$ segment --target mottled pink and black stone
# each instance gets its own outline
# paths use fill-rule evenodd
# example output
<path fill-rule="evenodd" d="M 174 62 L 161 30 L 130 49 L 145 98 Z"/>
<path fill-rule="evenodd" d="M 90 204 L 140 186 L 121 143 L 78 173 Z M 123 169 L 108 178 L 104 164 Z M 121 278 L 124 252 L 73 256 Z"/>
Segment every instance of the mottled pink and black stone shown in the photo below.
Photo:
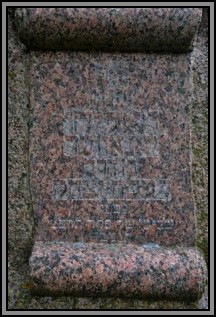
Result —
<path fill-rule="evenodd" d="M 192 90 L 191 64 L 189 51 L 201 16 L 201 9 L 153 8 L 17 8 L 15 14 L 15 23 L 22 41 L 30 50 L 30 122 L 29 126 L 30 182 L 36 225 L 36 239 L 30 262 L 33 289 L 39 293 L 71 293 L 88 295 L 129 296 L 157 298 L 196 299 L 202 294 L 206 279 L 206 265 L 201 255 L 195 248 L 195 213 L 192 195 L 191 179 L 190 126 L 190 109 Z M 36 49 L 49 51 L 41 52 Z"/>

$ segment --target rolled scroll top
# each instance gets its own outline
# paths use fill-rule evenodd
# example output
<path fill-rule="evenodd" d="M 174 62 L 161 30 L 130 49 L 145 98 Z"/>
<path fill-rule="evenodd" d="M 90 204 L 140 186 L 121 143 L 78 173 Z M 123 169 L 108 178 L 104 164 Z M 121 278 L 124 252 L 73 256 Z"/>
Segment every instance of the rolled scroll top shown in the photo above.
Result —
<path fill-rule="evenodd" d="M 17 8 L 15 12 L 15 24 L 21 40 L 29 49 L 38 50 L 64 50 L 87 51 L 109 51 L 142 52 L 163 52 L 184 53 L 192 50 L 192 42 L 202 15 L 202 10 L 198 8 Z"/>

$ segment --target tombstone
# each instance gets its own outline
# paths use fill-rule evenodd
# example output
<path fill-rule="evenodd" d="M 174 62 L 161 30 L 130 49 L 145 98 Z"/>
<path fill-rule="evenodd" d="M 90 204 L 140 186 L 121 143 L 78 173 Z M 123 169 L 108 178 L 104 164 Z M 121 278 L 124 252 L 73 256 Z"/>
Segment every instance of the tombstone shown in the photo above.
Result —
<path fill-rule="evenodd" d="M 192 8 L 48 8 L 16 9 L 15 20 L 20 39 L 30 50 L 30 142 L 29 146 L 30 180 L 36 227 L 35 244 L 29 261 L 30 265 L 33 291 L 39 294 L 69 294 L 91 296 L 99 295 L 150 298 L 165 298 L 195 300 L 203 294 L 206 278 L 206 266 L 203 257 L 195 247 L 196 220 L 191 182 L 190 127 L 190 110 L 192 87 L 190 55 L 193 40 L 201 15 L 201 10 Z"/>

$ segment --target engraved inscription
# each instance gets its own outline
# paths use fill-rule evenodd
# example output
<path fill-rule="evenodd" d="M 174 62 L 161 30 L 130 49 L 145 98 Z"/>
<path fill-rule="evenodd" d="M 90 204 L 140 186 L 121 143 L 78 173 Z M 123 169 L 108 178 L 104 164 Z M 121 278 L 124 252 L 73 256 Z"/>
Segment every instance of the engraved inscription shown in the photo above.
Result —
<path fill-rule="evenodd" d="M 32 80 L 36 82 L 40 90 L 37 95 L 32 94 L 30 156 L 31 182 L 35 214 L 35 219 L 38 225 L 38 232 L 42 241 L 99 242 L 125 241 L 140 244 L 152 242 L 175 246 L 178 241 L 193 243 L 191 234 L 194 224 L 193 218 L 194 208 L 191 200 L 190 171 L 188 104 L 184 99 L 190 94 L 190 83 L 188 77 L 188 62 L 179 64 L 171 58 L 161 56 L 157 60 L 148 55 L 136 54 L 129 56 L 124 54 L 120 57 L 114 54 L 89 54 L 74 54 L 67 61 L 54 61 L 51 55 L 44 63 L 43 70 L 53 65 L 54 72 L 47 72 L 38 77 L 38 69 L 32 64 Z M 179 92 L 178 82 L 184 80 L 185 95 Z M 173 90 L 168 89 L 167 77 L 174 79 Z M 162 69 L 157 67 L 163 64 Z"/>
<path fill-rule="evenodd" d="M 79 155 L 83 157 L 92 158 L 132 157 L 150 157 L 159 155 L 157 128 L 157 123 L 146 111 L 140 112 L 136 112 L 128 114 L 124 112 L 107 112 L 103 113 L 90 111 L 81 112 L 73 109 L 74 110 L 67 109 L 64 114 L 63 133 L 64 131 L 64 156 L 75 157 Z"/>
<path fill-rule="evenodd" d="M 156 230 L 172 230 L 174 226 L 174 220 L 169 218 L 169 219 L 156 220 L 154 219 L 140 219 L 136 220 L 132 219 L 120 219 L 116 220 L 108 219 L 96 219 L 98 220 L 92 219 L 83 220 L 77 219 L 67 219 L 69 218 L 63 219 L 59 218 L 54 220 L 53 225 L 65 227 L 66 225 L 70 225 L 70 227 L 76 229 L 80 227 L 84 228 L 84 227 L 88 226 L 91 230 L 96 229 L 105 230 L 103 229 L 110 230 L 115 224 L 115 226 L 119 228 L 119 229 L 124 227 L 126 235 L 131 235 L 135 227 L 138 223 L 140 228 L 144 230 L 149 228 L 154 225 L 155 227 L 156 225 Z"/>
<path fill-rule="evenodd" d="M 78 205 L 86 201 L 93 203 L 97 202 L 99 209 L 96 216 L 91 219 L 85 219 L 73 217 L 76 213 L 74 204 L 69 213 L 69 217 L 55 218 L 53 225 L 57 228 L 78 230 L 81 235 L 84 231 L 93 239 L 98 239 L 102 242 L 112 241 L 112 233 L 118 228 L 117 241 L 127 241 L 133 239 L 137 234 L 143 238 L 144 232 L 155 230 L 159 232 L 172 230 L 174 226 L 174 219 L 154 219 L 150 217 L 139 216 L 135 218 L 130 218 L 131 208 L 130 203 L 151 202 L 159 202 L 168 203 L 172 198 L 168 179 L 160 175 L 153 179 L 145 177 L 146 163 L 146 158 L 152 158 L 159 157 L 158 127 L 156 118 L 146 110 L 125 112 L 111 111 L 104 112 L 89 110 L 79 110 L 75 108 L 64 109 L 63 132 L 63 155 L 68 159 L 79 160 L 79 177 L 53 180 L 52 193 L 52 200 L 57 202 L 70 201 Z"/>
<path fill-rule="evenodd" d="M 133 179 L 128 182 L 121 180 L 114 180 L 110 179 L 102 180 L 95 177 L 87 179 L 77 179 L 55 180 L 53 183 L 53 200 L 57 201 L 66 200 L 97 200 L 101 201 L 110 200 L 125 200 L 158 201 L 171 201 L 171 195 L 167 181 L 161 178 L 159 178 L 154 181 L 150 179 Z"/>
<path fill-rule="evenodd" d="M 154 180 L 144 178 L 139 174 L 142 169 L 143 160 L 147 157 L 154 157 L 159 155 L 159 151 L 157 129 L 157 123 L 155 118 L 151 117 L 146 110 L 140 111 L 134 111 L 129 114 L 125 112 L 109 111 L 104 113 L 92 111 L 80 111 L 73 108 L 68 108 L 64 113 L 63 129 L 64 137 L 63 152 L 66 157 L 74 158 L 79 157 L 80 163 L 79 174 L 79 178 L 73 178 L 59 181 L 57 180 L 53 181 L 52 199 L 56 201 L 71 200 L 96 200 L 100 201 L 119 200 L 158 201 L 171 201 L 171 195 L 167 178 L 166 180 L 161 177 Z"/>

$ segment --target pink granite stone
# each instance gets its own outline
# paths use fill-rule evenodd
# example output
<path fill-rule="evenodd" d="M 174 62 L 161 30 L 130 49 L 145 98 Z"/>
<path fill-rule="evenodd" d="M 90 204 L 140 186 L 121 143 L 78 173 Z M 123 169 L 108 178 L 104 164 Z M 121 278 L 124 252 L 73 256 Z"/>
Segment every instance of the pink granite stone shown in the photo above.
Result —
<path fill-rule="evenodd" d="M 190 160 L 190 109 L 192 90 L 191 68 L 189 51 L 201 14 L 201 9 L 147 8 L 87 8 L 30 8 L 16 10 L 16 23 L 21 40 L 31 49 L 74 50 L 79 52 L 30 51 L 30 140 L 29 144 L 30 160 L 30 182 L 36 225 L 36 239 L 30 262 L 32 281 L 32 290 L 39 293 L 99 295 L 186 299 L 192 300 L 202 295 L 206 279 L 206 266 L 201 254 L 195 248 L 195 211 L 192 197 Z M 149 54 L 143 51 L 161 52 Z M 177 51 L 183 54 L 170 54 Z"/>
<path fill-rule="evenodd" d="M 184 300 L 193 300 L 199 298 L 203 292 L 206 279 L 206 267 L 205 263 L 197 250 L 193 248 L 181 248 L 171 249 L 145 246 L 139 246 L 132 244 L 125 245 L 117 244 L 89 244 L 76 243 L 72 244 L 68 243 L 47 243 L 40 242 L 35 245 L 33 255 L 30 260 L 32 280 L 32 292 L 40 291 L 42 294 L 51 293 L 63 294 L 72 293 L 79 295 L 84 293 L 88 296 L 108 295 L 109 296 L 133 296 L 137 298 L 164 298 Z"/>
<path fill-rule="evenodd" d="M 76 50 L 119 51 L 137 51 L 182 52 L 187 52 L 191 47 L 191 43 L 202 15 L 202 10 L 198 8 L 17 8 L 15 16 L 15 20 L 18 32 L 23 43 L 27 46 L 32 49 Z"/>
<path fill-rule="evenodd" d="M 190 148 L 189 111 L 191 91 L 190 70 L 190 60 L 188 55 L 161 55 L 94 53 L 37 53 L 33 52 L 30 75 L 30 101 L 32 111 L 30 133 L 31 190 L 34 202 L 40 240 L 59 240 L 93 242 L 113 242 L 120 241 L 140 243 L 153 242 L 169 246 L 180 244 L 186 246 L 194 246 L 195 236 L 195 222 L 190 179 Z"/>

